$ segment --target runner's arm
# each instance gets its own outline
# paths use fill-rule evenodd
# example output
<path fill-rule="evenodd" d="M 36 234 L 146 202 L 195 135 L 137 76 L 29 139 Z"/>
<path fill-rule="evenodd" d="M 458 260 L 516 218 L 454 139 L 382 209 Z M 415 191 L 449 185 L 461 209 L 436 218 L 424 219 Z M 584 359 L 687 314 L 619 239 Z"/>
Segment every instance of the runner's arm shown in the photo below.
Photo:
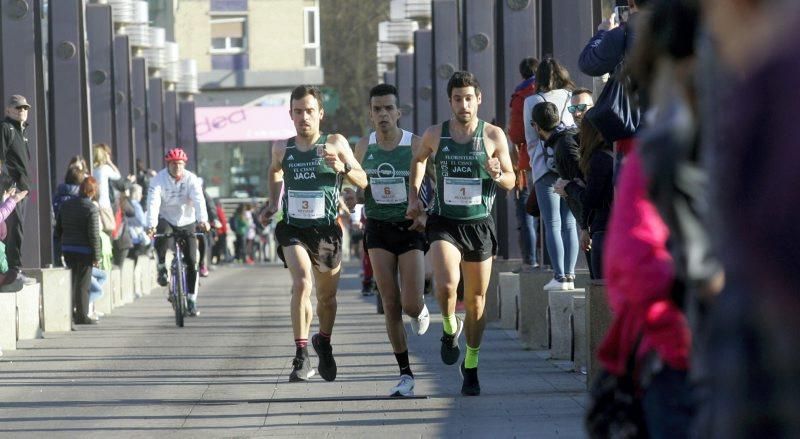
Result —
<path fill-rule="evenodd" d="M 337 163 L 334 169 L 338 172 L 343 172 L 345 163 L 349 164 L 351 168 L 349 172 L 345 176 L 350 182 L 360 188 L 365 188 L 368 183 L 366 174 L 360 164 L 360 162 L 355 159 L 352 149 L 346 139 L 342 135 L 335 135 L 333 140 L 335 143 L 338 157 L 342 164 Z M 341 165 L 341 169 L 337 167 Z"/>
<path fill-rule="evenodd" d="M 270 211 L 269 216 L 277 212 L 281 194 L 283 187 L 283 177 L 282 162 L 286 148 L 286 143 L 276 143 L 272 149 L 272 157 L 271 164 L 268 170 L 269 203 L 265 208 Z"/>
<path fill-rule="evenodd" d="M 500 163 L 501 174 L 499 178 L 495 178 L 496 184 L 502 188 L 510 191 L 515 185 L 516 179 L 509 153 L 509 149 L 505 133 L 498 127 L 491 125 L 487 133 L 494 146 L 494 152 L 492 157 L 498 159 Z"/>
<path fill-rule="evenodd" d="M 439 136 L 438 125 L 427 129 L 422 138 L 418 143 L 418 147 L 414 150 L 414 144 L 412 139 L 412 159 L 410 165 L 407 217 L 413 218 L 422 213 L 424 209 L 419 198 L 419 193 L 425 173 L 427 160 L 432 154 Z"/>

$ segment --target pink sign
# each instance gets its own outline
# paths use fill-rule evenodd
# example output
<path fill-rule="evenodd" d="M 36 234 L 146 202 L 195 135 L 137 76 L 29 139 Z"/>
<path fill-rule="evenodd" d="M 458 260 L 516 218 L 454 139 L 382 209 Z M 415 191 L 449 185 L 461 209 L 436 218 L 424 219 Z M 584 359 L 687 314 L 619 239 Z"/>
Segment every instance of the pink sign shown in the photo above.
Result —
<path fill-rule="evenodd" d="M 244 142 L 278 140 L 290 138 L 296 134 L 289 112 L 287 107 L 196 107 L 195 112 L 196 132 L 199 143 L 222 142 Z"/>

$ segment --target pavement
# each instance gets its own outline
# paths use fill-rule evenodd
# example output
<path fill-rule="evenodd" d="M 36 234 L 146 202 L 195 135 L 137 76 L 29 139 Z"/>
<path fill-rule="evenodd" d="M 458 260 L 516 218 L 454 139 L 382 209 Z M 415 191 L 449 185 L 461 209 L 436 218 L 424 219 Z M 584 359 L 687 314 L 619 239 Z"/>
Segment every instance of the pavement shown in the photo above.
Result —
<path fill-rule="evenodd" d="M 278 265 L 222 267 L 202 281 L 199 305 L 201 316 L 188 320 L 184 329 L 175 327 L 172 311 L 161 289 L 104 317 L 97 326 L 84 326 L 71 333 L 46 334 L 44 339 L 23 342 L 20 350 L 0 356 L 0 437 L 213 437 L 412 438 L 417 437 L 514 438 L 585 438 L 582 421 L 587 399 L 584 376 L 570 372 L 547 360 L 544 352 L 524 351 L 513 333 L 488 325 L 481 348 L 479 370 L 482 396 L 461 397 L 458 364 L 446 367 L 439 358 L 441 319 L 433 296 L 425 297 L 433 319 L 427 335 L 409 335 L 409 350 L 416 381 L 415 398 L 387 398 L 388 391 L 398 380 L 398 369 L 388 341 L 382 316 L 376 313 L 375 297 L 361 297 L 358 267 L 348 262 L 340 284 L 337 319 L 332 340 L 339 374 L 333 383 L 316 376 L 306 383 L 288 383 L 294 349 L 289 314 L 289 272 Z M 318 361 L 310 348 L 313 366 Z"/>

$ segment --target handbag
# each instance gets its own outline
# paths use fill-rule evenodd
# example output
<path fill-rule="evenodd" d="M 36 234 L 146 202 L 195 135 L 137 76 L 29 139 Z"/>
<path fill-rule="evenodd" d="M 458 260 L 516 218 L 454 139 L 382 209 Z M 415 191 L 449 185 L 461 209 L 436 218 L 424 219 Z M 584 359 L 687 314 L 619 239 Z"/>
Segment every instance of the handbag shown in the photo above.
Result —
<path fill-rule="evenodd" d="M 532 189 L 529 194 L 525 204 L 526 213 L 534 217 L 540 217 L 540 207 L 539 207 L 535 189 Z"/>
<path fill-rule="evenodd" d="M 620 376 L 614 375 L 605 370 L 600 371 L 592 384 L 590 391 L 590 400 L 585 419 L 585 426 L 590 438 L 604 438 L 624 439 L 647 438 L 648 436 L 643 410 L 634 379 L 635 361 L 635 354 L 641 340 L 641 333 L 627 360 L 627 366 L 624 375 Z"/>
<path fill-rule="evenodd" d="M 116 228 L 116 222 L 114 213 L 112 209 L 108 207 L 100 207 L 99 209 L 100 219 L 102 231 L 111 236 Z"/>
<path fill-rule="evenodd" d="M 606 141 L 610 143 L 621 139 L 633 137 L 637 130 L 640 120 L 640 112 L 638 107 L 632 100 L 629 92 L 631 80 L 624 70 L 625 57 L 615 68 L 595 103 L 593 108 L 588 111 L 585 116 L 601 134 Z M 627 42 L 627 30 L 625 30 L 625 39 Z"/>

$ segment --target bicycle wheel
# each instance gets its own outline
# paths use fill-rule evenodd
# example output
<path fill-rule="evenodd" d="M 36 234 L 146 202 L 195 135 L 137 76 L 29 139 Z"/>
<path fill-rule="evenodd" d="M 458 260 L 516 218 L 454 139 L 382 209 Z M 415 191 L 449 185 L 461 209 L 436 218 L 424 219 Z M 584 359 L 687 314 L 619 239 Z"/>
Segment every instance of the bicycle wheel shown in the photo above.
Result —
<path fill-rule="evenodd" d="M 185 277 L 185 274 L 181 266 L 180 262 L 177 266 L 180 267 L 173 279 L 175 284 L 175 301 L 174 308 L 176 325 L 179 327 L 184 327 L 184 317 L 186 313 Z"/>

